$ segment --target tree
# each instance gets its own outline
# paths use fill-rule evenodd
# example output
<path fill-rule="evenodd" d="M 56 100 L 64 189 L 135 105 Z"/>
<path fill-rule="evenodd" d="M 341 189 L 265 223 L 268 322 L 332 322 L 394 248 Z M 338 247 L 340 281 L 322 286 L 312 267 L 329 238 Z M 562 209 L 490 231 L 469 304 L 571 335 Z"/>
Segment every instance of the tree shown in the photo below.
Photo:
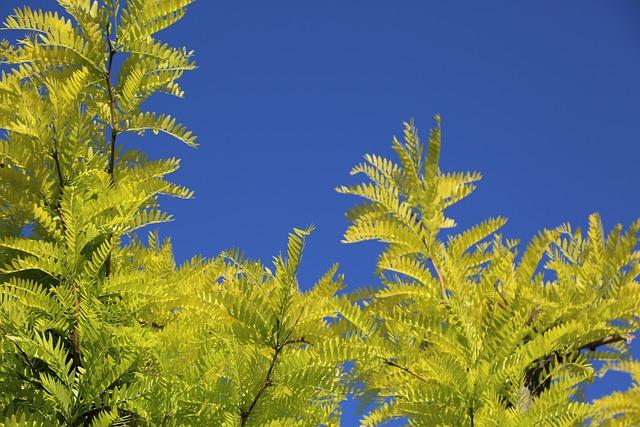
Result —
<path fill-rule="evenodd" d="M 271 268 L 233 248 L 211 259 L 196 257 L 178 267 L 169 241 L 152 230 L 142 242 L 141 230 L 172 218 L 159 208 L 160 196 L 190 198 L 191 191 L 166 179 L 180 166 L 177 159 L 149 160 L 142 151 L 128 149 L 125 134 L 166 133 L 191 146 L 196 138 L 171 116 L 142 110 L 144 101 L 159 92 L 182 97 L 178 79 L 194 67 L 190 51 L 161 43 L 154 35 L 182 18 L 191 0 L 57 0 L 64 12 L 42 12 L 23 7 L 5 20 L 6 29 L 28 31 L 16 44 L 0 43 L 0 61 L 12 67 L 0 79 L 0 126 L 5 132 L 0 142 L 0 425 L 7 426 L 297 426 L 338 426 L 342 402 L 352 393 L 361 396 L 366 426 L 405 416 L 411 425 L 637 425 L 638 364 L 627 354 L 630 334 L 638 329 L 640 253 L 637 249 L 639 221 L 625 231 L 618 225 L 606 238 L 598 216 L 591 216 L 586 236 L 567 225 L 542 232 L 519 256 L 516 243 L 497 234 L 505 219 L 490 219 L 469 230 L 442 238 L 440 231 L 456 225 L 443 211 L 472 192 L 479 173 L 443 174 L 438 167 L 440 144 L 439 117 L 425 149 L 412 123 L 406 126 L 404 142 L 393 140 L 400 164 L 371 154 L 352 172 L 365 174 L 372 182 L 338 189 L 367 199 L 350 211 L 346 242 L 375 239 L 389 243 L 377 262 L 383 286 L 343 295 L 343 280 L 334 265 L 308 292 L 300 292 L 297 275 L 309 228 L 292 230 L 285 253 L 275 257 Z M 632 372 L 636 382 L 630 390 L 587 403 L 581 396 L 581 387 L 597 378 L 593 361 L 607 361 L 600 373 L 614 369 Z"/>
<path fill-rule="evenodd" d="M 157 206 L 159 195 L 190 198 L 191 191 L 164 179 L 179 167 L 178 159 L 148 160 L 143 152 L 126 148 L 122 135 L 164 132 L 189 145 L 195 145 L 195 136 L 170 116 L 141 110 L 143 102 L 157 92 L 183 96 L 177 81 L 184 72 L 195 68 L 189 51 L 161 43 L 152 35 L 181 19 L 190 0 L 144 1 L 106 1 L 58 0 L 65 13 L 16 9 L 4 24 L 7 29 L 29 31 L 15 46 L 3 40 L 1 61 L 14 66 L 0 81 L 0 125 L 7 135 L 0 143 L 0 206 L 2 222 L 0 233 L 0 417 L 5 425 L 99 426 L 122 425 L 290 425 L 337 425 L 346 387 L 340 380 L 343 361 L 353 358 L 351 342 L 336 319 L 341 306 L 353 311 L 346 299 L 333 296 L 343 286 L 334 266 L 307 294 L 299 291 L 296 276 L 306 235 L 312 230 L 293 230 L 285 256 L 275 257 L 273 271 L 233 250 L 209 261 L 197 257 L 177 268 L 169 244 L 152 231 L 144 245 L 135 231 L 171 218 Z"/>
<path fill-rule="evenodd" d="M 586 235 L 568 225 L 541 232 L 518 257 L 517 240 L 504 240 L 498 232 L 506 220 L 492 217 L 468 230 L 442 238 L 440 232 L 455 226 L 455 221 L 445 216 L 445 209 L 469 195 L 480 178 L 479 173 L 443 173 L 438 166 L 440 147 L 440 118 L 436 117 L 437 125 L 424 148 L 413 124 L 405 124 L 405 142 L 392 141 L 400 164 L 371 154 L 351 174 L 364 174 L 371 182 L 337 189 L 342 193 L 356 195 L 366 199 L 347 214 L 351 224 L 344 237 L 347 243 L 376 239 L 388 244 L 376 263 L 383 286 L 356 292 L 353 299 L 365 305 L 364 312 L 380 325 L 365 342 L 365 350 L 356 362 L 356 376 L 362 380 L 364 403 L 374 407 L 363 419 L 364 426 L 380 426 L 390 419 L 407 417 L 411 425 L 523 426 L 624 425 L 637 425 L 637 363 L 630 362 L 629 343 L 640 325 L 640 286 L 636 280 L 640 272 L 638 244 L 639 220 L 624 231 L 619 224 L 605 237 L 599 216 L 591 215 Z M 593 403 L 583 400 L 583 387 L 596 379 L 595 361 L 604 361 L 634 374 L 636 385 L 626 394 L 616 394 Z"/>

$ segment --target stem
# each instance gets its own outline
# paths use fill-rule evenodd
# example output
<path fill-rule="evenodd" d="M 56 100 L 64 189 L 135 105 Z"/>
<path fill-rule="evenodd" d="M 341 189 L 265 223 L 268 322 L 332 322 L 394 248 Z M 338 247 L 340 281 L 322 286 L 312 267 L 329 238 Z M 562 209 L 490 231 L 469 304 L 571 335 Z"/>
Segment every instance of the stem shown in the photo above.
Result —
<path fill-rule="evenodd" d="M 397 368 L 418 379 L 424 382 L 428 383 L 430 381 L 429 380 L 416 373 L 405 367 L 399 365 L 394 362 L 388 360 L 384 362 L 386 363 L 386 364 Z"/>
<path fill-rule="evenodd" d="M 116 101 L 113 88 L 112 79 L 112 71 L 113 59 L 116 53 L 116 52 L 110 38 L 110 23 L 107 24 L 106 36 L 109 52 L 107 67 L 105 78 L 109 97 L 110 117 L 110 131 L 111 139 L 110 143 L 109 164 L 108 171 L 111 181 L 111 185 L 115 182 L 114 178 L 115 160 L 116 141 L 118 133 L 116 119 Z M 105 261 L 105 273 L 107 280 L 111 274 L 111 249 Z M 113 238 L 113 233 L 109 233 L 108 239 L 109 241 Z"/>
<path fill-rule="evenodd" d="M 496 283 L 495 289 L 498 294 L 504 303 L 504 307 L 500 302 L 499 305 L 504 309 L 506 309 L 509 304 L 508 302 L 500 290 L 498 288 Z"/>
<path fill-rule="evenodd" d="M 106 37 L 109 50 L 109 54 L 106 74 L 105 77 L 109 98 L 110 116 L 110 126 L 111 140 L 108 172 L 113 184 L 114 177 L 115 155 L 116 140 L 118 135 L 116 123 L 116 101 L 111 78 L 112 76 L 112 71 L 113 59 L 116 52 L 110 38 L 110 25 L 107 23 L 107 28 Z"/>
<path fill-rule="evenodd" d="M 77 288 L 75 281 L 76 280 L 72 280 L 72 289 L 74 300 L 74 322 L 73 329 L 71 334 L 71 338 L 73 349 L 73 366 L 76 368 L 81 366 L 79 346 L 79 329 L 78 331 L 80 312 L 80 307 Z"/>
<path fill-rule="evenodd" d="M 526 326 L 530 326 L 538 317 L 542 312 L 542 310 L 540 309 L 534 309 L 530 314 L 526 322 Z"/>
<path fill-rule="evenodd" d="M 294 324 L 288 332 L 284 339 L 274 348 L 275 352 L 262 385 L 248 409 L 248 410 L 241 412 L 241 427 L 245 427 L 248 420 L 249 416 L 267 387 L 271 386 L 271 375 L 276 363 L 278 356 L 284 347 L 289 344 L 301 342 L 307 342 L 304 338 L 288 341 L 298 323 L 303 312 L 301 312 Z"/>
<path fill-rule="evenodd" d="M 434 270 L 440 286 L 443 298 L 446 302 L 449 299 L 444 282 L 444 279 L 437 266 L 433 259 L 432 255 L 430 253 L 430 247 L 426 240 L 425 236 L 421 236 L 421 239 L 426 249 L 428 255 L 428 259 L 431 263 Z M 420 222 L 420 231 L 426 230 L 422 222 Z"/>
<path fill-rule="evenodd" d="M 443 297 L 444 301 L 449 299 L 445 286 L 443 277 L 440 272 L 435 262 L 434 261 L 432 256 L 428 256 L 430 257 L 428 258 L 432 265 L 434 269 L 440 285 L 441 290 Z"/>
<path fill-rule="evenodd" d="M 167 412 L 166 411 L 162 421 L 161 426 L 162 427 L 164 427 L 166 425 L 166 421 L 167 421 L 169 417 L 169 413 Z"/>
<path fill-rule="evenodd" d="M 57 139 L 55 135 L 55 126 L 52 124 L 51 126 L 54 133 L 53 140 L 54 147 L 52 155 L 55 163 L 61 192 L 62 194 L 62 190 L 65 186 L 65 182 L 59 160 L 58 152 Z"/>
<path fill-rule="evenodd" d="M 77 287 L 75 281 L 72 279 L 72 292 L 74 300 L 74 310 L 73 329 L 70 336 L 73 349 L 73 365 L 75 369 L 80 366 L 79 335 L 78 326 L 79 328 L 80 307 Z M 51 127 L 54 133 L 53 141 L 54 149 L 52 154 L 56 167 L 60 188 L 60 200 L 57 205 L 56 210 L 61 221 L 63 232 L 67 232 L 67 227 L 61 204 L 62 195 L 65 187 L 65 183 L 58 155 L 58 150 L 57 139 L 55 135 L 55 126 L 52 122 Z"/>

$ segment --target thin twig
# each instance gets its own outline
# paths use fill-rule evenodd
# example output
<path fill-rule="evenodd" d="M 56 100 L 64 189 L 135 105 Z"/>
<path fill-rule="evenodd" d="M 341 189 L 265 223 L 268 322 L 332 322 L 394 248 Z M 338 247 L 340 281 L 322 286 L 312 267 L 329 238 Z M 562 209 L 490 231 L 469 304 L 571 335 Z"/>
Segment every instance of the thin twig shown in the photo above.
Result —
<path fill-rule="evenodd" d="M 429 380 L 416 373 L 405 367 L 399 365 L 389 360 L 387 360 L 384 362 L 388 365 L 395 367 L 420 380 L 424 382 L 429 382 Z"/>
<path fill-rule="evenodd" d="M 116 53 L 110 38 L 110 24 L 107 24 L 106 38 L 108 43 L 109 53 L 107 68 L 105 78 L 109 97 L 110 117 L 110 122 L 111 140 L 109 164 L 108 172 L 113 183 L 115 162 L 115 153 L 116 141 L 118 133 L 116 123 L 116 101 L 113 88 L 112 79 L 112 70 L 113 60 Z"/>
<path fill-rule="evenodd" d="M 248 409 L 241 413 L 241 427 L 245 427 L 248 420 L 249 416 L 267 387 L 272 386 L 271 375 L 276 363 L 278 357 L 283 348 L 287 345 L 296 342 L 306 342 L 303 337 L 299 340 L 294 340 L 288 341 L 298 323 L 302 315 L 302 311 L 281 343 L 279 343 L 274 347 L 275 352 L 262 385 Z"/>
<path fill-rule="evenodd" d="M 504 295 L 500 291 L 497 286 L 497 283 L 496 286 L 494 288 L 497 293 L 500 297 L 504 303 L 504 307 L 500 302 L 499 305 L 504 309 L 506 309 L 509 304 Z"/>
<path fill-rule="evenodd" d="M 310 342 L 303 337 L 299 338 L 301 339 L 289 340 L 284 343 L 284 346 L 292 344 L 305 344 L 312 345 L 314 344 Z"/>
<path fill-rule="evenodd" d="M 71 339 L 73 347 L 73 366 L 76 368 L 81 366 L 79 344 L 79 329 L 80 307 L 77 287 L 75 281 L 76 280 L 72 280 L 72 289 L 74 300 L 74 322 L 73 329 L 71 333 Z"/>
<path fill-rule="evenodd" d="M 440 285 L 441 290 L 443 297 L 444 300 L 448 300 L 449 298 L 447 294 L 447 291 L 444 283 L 444 279 L 439 270 L 435 262 L 434 261 L 432 256 L 428 256 L 430 257 L 428 258 L 432 265 L 434 269 Z"/>
<path fill-rule="evenodd" d="M 431 254 L 430 253 L 430 247 L 426 240 L 425 236 L 421 236 L 421 239 L 425 247 L 428 258 L 436 274 L 441 290 L 443 298 L 446 302 L 449 299 L 444 282 L 444 279 Z M 423 223 L 420 221 L 420 231 L 426 230 Z"/>
<path fill-rule="evenodd" d="M 61 192 L 65 186 L 65 181 L 63 177 L 63 172 L 59 160 L 58 152 L 58 148 L 55 126 L 52 122 L 51 127 L 54 133 L 53 140 L 53 144 L 54 146 L 52 155 L 55 163 Z"/>
<path fill-rule="evenodd" d="M 110 147 L 108 172 L 111 179 L 111 185 L 115 182 L 114 176 L 116 141 L 118 133 L 116 118 L 116 101 L 111 76 L 112 78 L 112 71 L 113 59 L 116 53 L 116 52 L 110 38 L 110 23 L 107 23 L 106 38 L 109 50 L 107 69 L 105 77 L 109 98 L 110 116 L 110 132 L 111 136 Z M 107 280 L 111 274 L 111 250 L 110 250 L 105 261 L 105 273 Z M 111 240 L 114 234 L 109 233 L 108 239 Z"/>
<path fill-rule="evenodd" d="M 165 414 L 162 421 L 161 426 L 162 427 L 164 427 L 165 426 L 167 421 L 169 417 L 170 416 L 168 412 L 165 412 Z"/>
<path fill-rule="evenodd" d="M 63 231 L 64 232 L 68 231 L 67 230 L 67 227 L 65 218 L 61 208 L 60 203 L 55 209 L 58 214 L 59 218 L 60 218 Z"/>

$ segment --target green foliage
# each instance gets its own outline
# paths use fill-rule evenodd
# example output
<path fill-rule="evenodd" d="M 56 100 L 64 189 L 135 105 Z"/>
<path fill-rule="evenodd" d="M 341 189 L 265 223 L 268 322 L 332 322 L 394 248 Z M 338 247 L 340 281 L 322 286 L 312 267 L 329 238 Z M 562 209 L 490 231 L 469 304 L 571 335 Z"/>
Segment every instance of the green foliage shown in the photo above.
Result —
<path fill-rule="evenodd" d="M 296 230 L 290 235 L 287 256 L 275 257 L 273 271 L 257 261 L 246 259 L 237 250 L 222 254 L 205 267 L 206 273 L 190 281 L 192 297 L 183 305 L 183 310 L 159 333 L 160 363 L 172 375 L 171 381 L 159 389 L 157 399 L 166 401 L 166 412 L 191 421 L 185 425 L 239 425 L 254 425 L 339 425 L 340 401 L 344 399 L 347 391 L 340 381 L 342 363 L 355 357 L 355 339 L 346 339 L 332 326 L 340 305 L 348 302 L 333 297 L 342 287 L 342 278 L 335 278 L 335 265 L 309 292 L 299 292 L 296 276 L 308 230 Z M 172 391 L 176 387 L 182 391 L 179 395 Z M 176 353 L 181 359 L 176 366 Z"/>
<path fill-rule="evenodd" d="M 210 260 L 196 257 L 178 267 L 169 241 L 150 231 L 144 243 L 139 230 L 172 219 L 159 206 L 159 196 L 190 198 L 191 191 L 166 179 L 181 166 L 176 158 L 149 160 L 143 152 L 127 149 L 120 135 L 163 132 L 192 147 L 196 137 L 171 115 L 143 110 L 142 103 L 155 93 L 183 96 L 177 79 L 194 67 L 189 50 L 171 47 L 154 38 L 156 33 L 181 19 L 192 0 L 57 0 L 64 12 L 45 12 L 22 7 L 4 21 L 4 29 L 27 32 L 17 43 L 0 42 L 0 61 L 9 67 L 0 80 L 0 255 L 0 426 L 340 426 L 341 402 L 354 393 L 361 398 L 364 426 L 377 426 L 402 417 L 411 425 L 536 426 L 638 426 L 638 362 L 630 359 L 628 342 L 638 327 L 640 253 L 637 249 L 640 220 L 625 230 L 618 225 L 606 237 L 598 215 L 591 215 L 586 234 L 567 225 L 541 232 L 520 255 L 515 241 L 504 240 L 498 232 L 506 220 L 494 217 L 458 234 L 440 232 L 456 226 L 444 210 L 472 193 L 479 173 L 444 173 L 439 170 L 440 122 L 424 147 L 413 124 L 406 125 L 404 142 L 392 141 L 400 163 L 369 154 L 352 172 L 365 175 L 369 182 L 337 190 L 365 199 L 346 215 L 351 222 L 344 241 L 379 240 L 387 244 L 377 263 L 382 286 L 343 295 L 343 281 L 335 265 L 306 292 L 300 291 L 297 276 L 306 239 L 313 228 L 292 230 L 285 253 L 274 257 L 271 268 L 232 249 Z M 630 389 L 588 403 L 583 397 L 583 386 L 599 379 L 593 362 L 605 361 L 600 376 L 610 369 L 629 372 L 635 380 Z"/>
<path fill-rule="evenodd" d="M 632 387 L 625 392 L 615 392 L 596 401 L 595 403 L 601 411 L 594 418 L 593 425 L 624 427 L 631 427 L 637 425 L 640 418 L 640 362 L 636 361 L 623 361 L 608 364 L 602 369 L 601 376 L 612 370 L 626 372 L 632 375 L 633 382 Z"/>
<path fill-rule="evenodd" d="M 180 126 L 162 116 L 138 113 L 142 100 L 161 89 L 180 96 L 176 82 L 183 70 L 191 68 L 186 51 L 160 46 L 151 36 L 160 26 L 149 27 L 145 38 L 118 39 L 118 31 L 134 31 L 123 16 L 132 11 L 146 11 L 148 18 L 165 22 L 167 16 L 183 13 L 186 2 L 166 1 L 161 8 L 153 2 L 129 2 L 122 11 L 114 2 L 59 1 L 71 19 L 57 13 L 18 9 L 5 22 L 5 29 L 28 31 L 16 46 L 2 43 L 2 61 L 15 67 L 0 81 L 0 127 L 6 130 L 6 139 L 0 141 L 2 223 L 0 246 L 0 299 L 0 329 L 2 336 L 0 378 L 2 419 L 18 424 L 103 426 L 141 421 L 145 416 L 138 408 L 156 386 L 156 379 L 143 375 L 153 355 L 154 331 L 144 327 L 147 318 L 158 317 L 148 308 L 177 301 L 168 295 L 177 279 L 154 277 L 158 260 L 143 256 L 136 242 L 123 246 L 122 238 L 132 238 L 134 230 L 171 219 L 157 207 L 157 196 L 191 197 L 188 190 L 166 181 L 165 176 L 179 168 L 177 159 L 147 161 L 144 154 L 117 146 L 117 136 L 126 131 L 163 130 L 192 145 L 194 139 Z M 137 55 L 146 57 L 134 66 L 124 63 L 117 84 L 112 78 L 114 56 L 123 55 L 131 62 Z"/>
<path fill-rule="evenodd" d="M 590 404 L 582 398 L 582 387 L 596 379 L 593 361 L 621 361 L 619 367 L 632 367 L 628 345 L 639 325 L 640 288 L 636 280 L 640 271 L 640 253 L 637 249 L 640 220 L 625 232 L 617 225 L 606 238 L 598 215 L 591 215 L 587 235 L 566 225 L 540 234 L 519 257 L 515 241 L 504 240 L 497 232 L 506 220 L 493 217 L 461 233 L 439 238 L 440 231 L 456 224 L 443 210 L 472 193 L 478 173 L 444 173 L 439 170 L 440 130 L 439 126 L 432 131 L 426 149 L 421 145 L 414 125 L 405 125 L 405 142 L 393 141 L 400 164 L 370 154 L 351 174 L 364 174 L 371 182 L 337 189 L 341 193 L 357 195 L 366 200 L 347 214 L 351 224 L 344 237 L 347 243 L 376 239 L 387 244 L 377 263 L 382 285 L 379 289 L 357 291 L 352 297 L 379 326 L 366 340 L 363 353 L 356 361 L 356 376 L 362 383 L 363 426 L 377 426 L 395 418 L 407 418 L 410 425 L 576 426 L 591 420 L 594 425 L 634 425 L 639 422 L 635 401 L 637 388 Z M 621 413 L 631 421 L 613 417 Z"/>
<path fill-rule="evenodd" d="M 180 166 L 177 159 L 148 160 L 144 153 L 126 149 L 119 136 L 124 133 L 164 132 L 193 147 L 196 138 L 170 115 L 141 111 L 142 103 L 158 91 L 182 97 L 177 79 L 194 66 L 186 49 L 170 47 L 154 38 L 155 33 L 181 19 L 190 0 L 103 2 L 59 0 L 66 14 L 19 8 L 5 22 L 5 29 L 28 31 L 16 46 L 2 41 L 1 61 L 15 68 L 3 74 L 0 89 L 0 127 L 7 131 L 0 143 L 0 333 L 0 417 L 6 425 L 67 425 L 71 426 L 152 425 L 166 426 L 207 425 L 339 425 L 340 405 L 347 392 L 341 366 L 354 357 L 356 336 L 349 338 L 337 316 L 342 306 L 358 314 L 346 299 L 334 296 L 343 287 L 335 267 L 311 290 L 302 294 L 295 279 L 308 230 L 297 230 L 290 236 L 287 255 L 275 258 L 273 271 L 232 251 L 212 260 L 196 259 L 176 267 L 170 245 L 152 232 L 144 245 L 135 231 L 172 218 L 158 207 L 158 196 L 191 197 L 190 191 L 165 179 Z M 117 71 L 113 63 L 116 57 L 123 58 Z"/>

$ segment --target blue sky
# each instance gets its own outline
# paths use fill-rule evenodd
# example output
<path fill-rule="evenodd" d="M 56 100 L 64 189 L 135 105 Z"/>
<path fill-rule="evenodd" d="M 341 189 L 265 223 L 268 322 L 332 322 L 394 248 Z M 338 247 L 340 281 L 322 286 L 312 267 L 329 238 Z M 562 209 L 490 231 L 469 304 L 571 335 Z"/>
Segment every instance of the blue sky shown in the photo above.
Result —
<path fill-rule="evenodd" d="M 443 116 L 442 170 L 449 171 L 478 170 L 484 177 L 475 193 L 450 212 L 463 229 L 491 216 L 502 215 L 510 218 L 503 234 L 527 242 L 539 230 L 568 222 L 584 228 L 589 214 L 599 212 L 607 229 L 618 223 L 628 225 L 639 217 L 640 110 L 640 4 L 635 0 L 580 0 L 520 2 L 364 1 L 198 1 L 191 6 L 184 20 L 160 35 L 161 40 L 195 49 L 198 69 L 184 77 L 185 100 L 157 96 L 148 107 L 170 112 L 199 135 L 197 151 L 167 139 L 150 137 L 126 142 L 160 156 L 182 157 L 184 167 L 173 179 L 196 191 L 194 201 L 164 200 L 164 207 L 175 215 L 175 221 L 160 228 L 162 234 L 171 237 L 179 261 L 200 253 L 211 257 L 232 246 L 244 249 L 247 255 L 267 261 L 285 247 L 287 234 L 293 227 L 317 226 L 307 245 L 301 272 L 301 285 L 308 286 L 336 261 L 350 289 L 377 283 L 372 273 L 380 244 L 343 245 L 339 242 L 347 224 L 343 214 L 357 200 L 334 192 L 336 186 L 353 182 L 348 172 L 367 152 L 392 157 L 391 138 L 402 133 L 402 122 L 413 118 L 426 140 L 435 113 Z M 1 1 L 0 14 L 5 17 L 13 6 L 49 7 L 53 1 Z M 640 357 L 640 343 L 634 343 L 634 353 Z M 346 415 L 344 425 L 351 425 L 353 418 Z"/>

